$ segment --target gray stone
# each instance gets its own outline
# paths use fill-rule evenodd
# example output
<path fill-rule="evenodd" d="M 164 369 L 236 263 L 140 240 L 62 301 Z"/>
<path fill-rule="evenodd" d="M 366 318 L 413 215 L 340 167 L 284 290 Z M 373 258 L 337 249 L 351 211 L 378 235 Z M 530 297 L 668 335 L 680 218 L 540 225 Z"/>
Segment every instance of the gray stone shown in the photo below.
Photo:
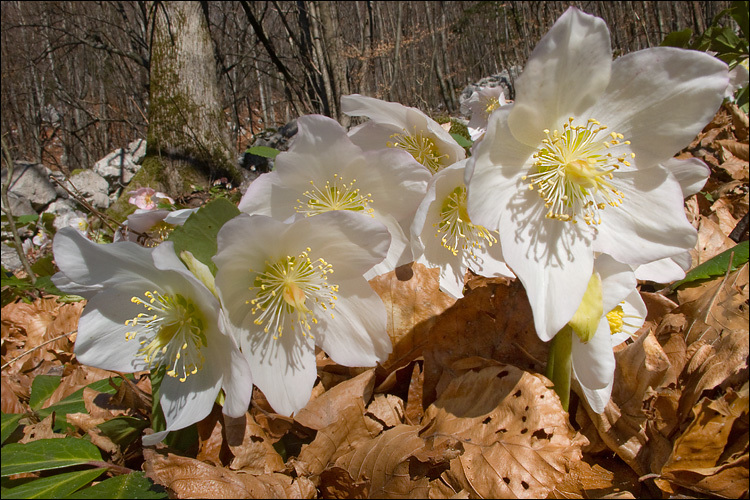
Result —
<path fill-rule="evenodd" d="M 128 184 L 140 167 L 140 163 L 145 155 L 146 149 L 146 140 L 139 139 L 130 143 L 127 148 L 121 148 L 112 152 L 105 157 L 96 162 L 93 168 L 95 172 L 107 180 L 109 187 L 109 193 L 116 191 L 118 188 L 123 187 Z"/>
<path fill-rule="evenodd" d="M 0 243 L 0 257 L 2 261 L 2 266 L 9 271 L 14 271 L 21 268 L 22 266 L 20 259 L 15 249 L 3 243 Z"/>
<path fill-rule="evenodd" d="M 49 180 L 50 170 L 42 164 L 36 164 L 27 162 L 18 161 L 14 163 L 14 169 L 12 178 L 8 190 L 22 197 L 27 199 L 35 210 L 43 209 L 47 205 L 59 196 L 52 181 Z M 7 169 L 3 168 L 1 173 L 2 179 L 2 183 L 5 184 L 7 177 Z"/>
<path fill-rule="evenodd" d="M 76 193 L 96 208 L 99 209 L 105 209 L 109 206 L 110 202 L 108 195 L 109 186 L 106 180 L 100 175 L 92 170 L 84 170 L 71 177 L 67 185 L 73 193 Z"/>
<path fill-rule="evenodd" d="M 12 214 L 16 217 L 24 215 L 30 215 L 37 214 L 29 200 L 24 197 L 17 194 L 9 191 L 8 193 L 8 197 L 10 205 L 10 210 Z M 3 202 L 2 205 L 3 209 L 5 209 L 5 205 Z"/>

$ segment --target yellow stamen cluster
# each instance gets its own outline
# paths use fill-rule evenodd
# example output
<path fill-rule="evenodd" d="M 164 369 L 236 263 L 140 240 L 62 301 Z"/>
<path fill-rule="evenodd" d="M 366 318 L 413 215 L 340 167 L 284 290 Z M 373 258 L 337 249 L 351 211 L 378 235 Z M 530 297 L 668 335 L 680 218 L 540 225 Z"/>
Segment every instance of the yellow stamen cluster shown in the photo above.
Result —
<path fill-rule="evenodd" d="M 313 311 L 308 305 L 307 298 L 326 311 L 334 309 L 339 287 L 328 283 L 328 276 L 334 272 L 332 266 L 321 258 L 312 261 L 309 256 L 310 247 L 297 256 L 286 256 L 273 263 L 266 261 L 266 269 L 260 274 L 250 270 L 255 275 L 253 284 L 249 289 L 255 293 L 255 298 L 246 302 L 252 306 L 252 314 L 257 316 L 253 322 L 258 325 L 264 325 L 264 333 L 272 332 L 274 340 L 282 335 L 286 316 L 297 314 L 291 318 L 291 329 L 295 331 L 295 324 L 299 326 L 303 335 L 312 337 L 311 330 L 313 325 L 319 323 Z M 335 316 L 330 312 L 332 318 Z"/>
<path fill-rule="evenodd" d="M 436 237 L 441 238 L 441 245 L 456 255 L 461 251 L 468 251 L 473 258 L 475 249 L 479 249 L 484 244 L 491 246 L 498 241 L 485 227 L 471 223 L 466 207 L 467 189 L 463 186 L 459 186 L 450 193 L 443 201 L 440 213 L 440 220 L 434 225 L 437 229 Z"/>
<path fill-rule="evenodd" d="M 500 103 L 497 97 L 492 97 L 487 100 L 486 105 L 484 111 L 487 117 L 494 111 L 500 107 Z"/>
<path fill-rule="evenodd" d="M 126 333 L 126 339 L 131 340 L 138 336 L 143 337 L 138 354 L 142 356 L 150 368 L 167 365 L 167 376 L 176 377 L 183 383 L 188 376 L 197 373 L 202 367 L 205 358 L 200 349 L 208 343 L 204 332 L 206 323 L 204 316 L 192 301 L 179 294 L 163 294 L 157 291 L 148 291 L 144 294 L 148 301 L 135 296 L 131 298 L 131 302 L 144 306 L 150 313 L 139 313 L 136 317 L 125 321 L 125 325 L 134 329 Z"/>
<path fill-rule="evenodd" d="M 610 333 L 614 335 L 623 331 L 626 326 L 635 332 L 636 328 L 642 323 L 642 318 L 632 315 L 625 314 L 624 310 L 622 306 L 623 302 L 622 302 L 609 312 L 606 316 L 610 329 Z M 629 319 L 634 319 L 638 323 L 628 323 Z"/>
<path fill-rule="evenodd" d="M 356 178 L 349 183 L 344 182 L 341 176 L 334 174 L 333 182 L 327 181 L 322 189 L 316 186 L 314 182 L 310 181 L 312 188 L 302 194 L 307 201 L 297 200 L 300 205 L 294 208 L 299 213 L 304 213 L 307 217 L 334 210 L 346 210 L 364 213 L 374 217 L 374 210 L 368 205 L 374 202 L 370 193 L 362 194 L 358 188 L 354 188 Z"/>
<path fill-rule="evenodd" d="M 610 181 L 614 178 L 613 173 L 622 166 L 631 166 L 628 157 L 635 158 L 635 153 L 617 155 L 613 154 L 617 146 L 630 145 L 630 141 L 623 141 L 623 135 L 615 132 L 608 134 L 609 141 L 600 139 L 600 133 L 607 128 L 594 119 L 590 119 L 585 126 L 572 124 L 575 119 L 571 117 L 563 126 L 563 132 L 544 130 L 546 138 L 542 140 L 543 145 L 534 155 L 534 172 L 521 178 L 530 181 L 528 186 L 530 190 L 536 189 L 548 210 L 546 217 L 562 221 L 577 223 L 580 216 L 587 224 L 601 224 L 600 212 L 606 205 L 617 206 L 623 201 L 624 193 L 616 189 Z"/>
<path fill-rule="evenodd" d="M 396 133 L 389 136 L 394 141 L 386 143 L 388 147 L 403 149 L 412 155 L 416 161 L 430 169 L 434 174 L 443 168 L 442 160 L 449 158 L 447 154 L 441 154 L 433 139 L 417 132 L 415 127 L 413 133 L 409 134 L 405 129 L 403 133 Z"/>

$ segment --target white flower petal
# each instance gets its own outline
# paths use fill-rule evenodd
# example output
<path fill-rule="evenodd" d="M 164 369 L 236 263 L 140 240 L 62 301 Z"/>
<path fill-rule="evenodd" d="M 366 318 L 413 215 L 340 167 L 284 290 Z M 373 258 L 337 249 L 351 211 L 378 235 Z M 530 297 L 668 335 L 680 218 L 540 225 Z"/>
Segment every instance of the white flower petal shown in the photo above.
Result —
<path fill-rule="evenodd" d="M 649 169 L 621 173 L 616 176 L 617 188 L 624 193 L 624 200 L 619 207 L 606 207 L 601 214 L 602 223 L 596 226 L 598 233 L 594 241 L 594 250 L 609 254 L 619 261 L 629 264 L 638 265 L 683 253 L 694 246 L 697 240 L 697 232 L 687 220 L 684 210 L 682 191 L 679 185 L 663 167 L 655 166 Z"/>
<path fill-rule="evenodd" d="M 682 159 L 672 158 L 663 163 L 663 167 L 667 169 L 676 179 L 680 184 L 683 194 L 685 198 L 697 193 L 703 188 L 710 174 L 710 169 L 704 162 L 696 158 Z"/>
<path fill-rule="evenodd" d="M 594 265 L 595 271 L 599 273 L 602 281 L 603 307 L 605 314 L 613 309 L 629 295 L 637 286 L 637 280 L 631 267 L 617 261 L 609 255 L 603 254 L 596 257 Z"/>
<path fill-rule="evenodd" d="M 364 274 L 365 280 L 369 280 L 375 277 L 389 272 L 400 266 L 413 261 L 409 239 L 404 232 L 400 224 L 392 216 L 384 215 L 375 219 L 384 224 L 388 231 L 391 237 L 391 242 L 386 257 L 379 263 L 374 266 Z"/>
<path fill-rule="evenodd" d="M 581 385 L 589 389 L 602 389 L 611 384 L 614 378 L 615 362 L 613 350 L 612 338 L 607 320 L 603 317 L 594 336 L 586 343 L 581 342 L 576 335 L 572 335 L 572 364 L 574 375 Z"/>
<path fill-rule="evenodd" d="M 243 335 L 240 340 L 241 350 L 250 364 L 254 384 L 260 389 L 274 410 L 281 415 L 289 416 L 297 412 L 308 403 L 317 375 L 313 339 L 303 337 L 300 332 L 294 332 L 289 329 L 282 336 L 275 340 L 271 334 L 263 334 L 262 330 L 251 336 Z M 248 330 L 252 325 L 242 325 L 243 329 Z"/>
<path fill-rule="evenodd" d="M 510 128 L 516 139 L 529 145 L 536 145 L 544 136 L 543 129 L 554 129 L 561 120 L 580 114 L 595 103 L 609 83 L 612 55 L 609 32 L 603 20 L 571 7 L 561 16 L 534 49 L 522 73 L 516 81 L 515 105 L 509 117 Z"/>
<path fill-rule="evenodd" d="M 692 260 L 689 251 L 671 257 L 665 258 L 643 264 L 636 267 L 635 271 L 635 275 L 638 280 L 652 281 L 658 283 L 670 283 L 684 278 L 691 265 Z"/>
<path fill-rule="evenodd" d="M 392 350 L 392 344 L 386 332 L 386 312 L 383 302 L 365 280 L 359 279 L 339 283 L 341 292 L 333 310 L 318 315 L 322 333 L 315 337 L 316 342 L 336 363 L 346 366 L 373 366 L 378 362 L 384 362 Z"/>
<path fill-rule="evenodd" d="M 214 363 L 205 363 L 199 374 L 189 375 L 182 383 L 178 378 L 167 376 L 163 377 L 160 388 L 160 401 L 167 426 L 165 430 L 170 431 L 182 429 L 205 418 L 211 411 L 220 389 L 221 381 L 221 370 L 222 366 L 213 359 Z"/>
<path fill-rule="evenodd" d="M 133 242 L 124 242 L 102 245 L 97 244 L 85 238 L 77 231 L 70 226 L 59 230 L 54 238 L 53 247 L 56 262 L 61 271 L 70 281 L 74 282 L 80 287 L 92 286 L 97 287 L 104 287 L 110 284 L 122 284 L 152 273 L 151 250 L 141 247 Z M 65 280 L 60 280 L 63 287 Z"/>
<path fill-rule="evenodd" d="M 612 382 L 605 387 L 600 389 L 590 389 L 582 385 L 581 384 L 581 389 L 584 394 L 584 396 L 589 405 L 595 413 L 599 414 L 603 413 L 610 399 L 613 386 Z"/>
<path fill-rule="evenodd" d="M 635 161 L 638 168 L 646 168 L 667 160 L 689 144 L 713 117 L 720 106 L 728 83 L 728 72 L 726 64 L 705 53 L 668 47 L 657 47 L 634 52 L 620 57 L 613 63 L 611 83 L 600 100 L 590 111 L 590 115 L 631 141 L 631 147 L 636 154 Z"/>

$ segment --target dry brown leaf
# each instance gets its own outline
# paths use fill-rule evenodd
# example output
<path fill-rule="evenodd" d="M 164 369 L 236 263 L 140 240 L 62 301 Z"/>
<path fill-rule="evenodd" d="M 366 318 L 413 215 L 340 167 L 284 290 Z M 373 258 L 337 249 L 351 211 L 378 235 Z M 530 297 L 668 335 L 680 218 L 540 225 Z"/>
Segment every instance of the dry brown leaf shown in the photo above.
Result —
<path fill-rule="evenodd" d="M 353 404 L 358 400 L 365 404 L 369 402 L 372 396 L 375 378 L 374 369 L 370 369 L 357 376 L 338 384 L 311 401 L 295 415 L 294 420 L 310 429 L 319 430 L 329 426 L 339 419 L 338 413 L 341 409 Z"/>
<path fill-rule="evenodd" d="M 593 467 L 586 462 L 582 461 L 572 462 L 570 472 L 558 483 L 556 483 L 547 498 L 563 499 L 574 498 L 584 498 L 581 494 L 582 491 L 588 492 L 586 497 L 601 497 L 605 494 L 614 492 L 614 473 L 605 469 L 596 463 Z"/>
<path fill-rule="evenodd" d="M 420 263 L 411 263 L 399 267 L 395 270 L 370 280 L 370 284 L 384 302 L 388 318 L 387 329 L 393 345 L 393 351 L 382 367 L 389 373 L 406 365 L 421 355 L 428 340 L 426 336 L 437 316 L 455 303 L 455 299 L 439 290 L 439 268 L 427 268 Z"/>
<path fill-rule="evenodd" d="M 748 407 L 748 385 L 746 381 L 744 387 L 738 393 L 729 388 L 727 393 L 717 400 L 704 399 L 693 409 L 694 419 L 687 428 L 676 440 L 672 454 L 662 470 L 662 478 L 680 486 L 704 493 L 732 498 L 747 497 L 748 459 L 747 423 Z M 740 428 L 740 435 L 744 432 L 744 439 L 730 441 L 730 434 Z M 738 419 L 745 419 L 741 424 Z"/>
<path fill-rule="evenodd" d="M 743 143 L 735 140 L 727 139 L 722 140 L 717 140 L 716 143 L 718 144 L 732 155 L 740 159 L 746 161 L 746 166 L 749 159 L 748 155 L 750 154 L 749 147 L 747 143 Z"/>
<path fill-rule="evenodd" d="M 438 318 L 429 334 L 429 346 L 424 349 L 424 380 L 423 397 L 426 405 L 435 400 L 438 383 L 445 372 L 452 377 L 451 367 L 455 361 L 472 356 L 490 358 L 534 371 L 541 372 L 545 367 L 549 347 L 537 337 L 529 303 L 522 285 L 517 280 L 509 284 L 487 281 L 485 286 L 480 286 L 466 292 L 465 296 Z"/>
<path fill-rule="evenodd" d="M 68 437 L 64 434 L 60 433 L 55 433 L 53 430 L 55 416 L 54 412 L 38 423 L 24 426 L 23 431 L 24 436 L 19 441 L 19 443 L 27 443 L 42 439 L 63 438 Z"/>
<path fill-rule="evenodd" d="M 416 362 L 413 368 L 409 386 L 405 410 L 405 416 L 406 422 L 415 425 L 420 424 L 424 413 L 423 404 L 424 371 L 421 363 Z"/>
<path fill-rule="evenodd" d="M 737 225 L 738 219 L 733 216 L 733 204 L 728 197 L 721 197 L 712 204 L 711 209 L 714 213 L 719 225 L 719 227 L 725 234 L 729 235 L 735 227 Z"/>
<path fill-rule="evenodd" d="M 197 423 L 198 441 L 198 451 L 196 459 L 209 464 L 219 466 L 227 465 L 231 458 L 231 453 L 228 447 L 223 433 L 224 427 L 221 409 L 218 405 L 214 404 L 209 415 Z"/>
<path fill-rule="evenodd" d="M 10 413 L 19 414 L 24 413 L 30 409 L 27 406 L 21 403 L 22 399 L 28 403 L 30 392 L 31 381 L 19 381 L 19 374 L 13 375 L 6 375 L 4 371 L 0 380 L 0 408 L 3 413 Z"/>
<path fill-rule="evenodd" d="M 690 410 L 702 396 L 704 392 L 726 384 L 747 375 L 749 347 L 748 342 L 748 329 L 743 330 L 731 330 L 723 331 L 718 339 L 701 351 L 697 351 L 696 354 L 700 353 L 700 360 L 697 355 L 687 366 L 683 372 L 682 389 L 682 395 L 679 407 L 680 414 L 687 415 Z"/>
<path fill-rule="evenodd" d="M 380 433 L 382 427 L 373 420 L 365 416 L 365 409 L 362 401 L 358 398 L 354 403 L 342 409 L 336 410 L 336 419 L 329 425 L 319 431 L 312 442 L 303 446 L 296 460 L 295 467 L 300 475 L 318 475 L 331 463 L 335 461 L 338 457 L 350 452 L 363 441 L 369 441 Z"/>
<path fill-rule="evenodd" d="M 345 470 L 339 467 L 331 467 L 320 473 L 320 483 L 319 488 L 323 498 L 348 499 L 364 499 L 369 497 L 369 481 L 354 481 L 349 473 Z"/>
<path fill-rule="evenodd" d="M 659 468 L 671 450 L 671 446 L 661 442 L 649 443 L 650 436 L 646 431 L 648 416 L 644 410 L 644 400 L 657 396 L 654 390 L 675 381 L 669 380 L 671 364 L 668 357 L 653 334 L 649 332 L 641 336 L 625 348 L 615 353 L 616 367 L 612 396 L 604 412 L 600 414 L 594 413 L 582 398 L 582 404 L 602 439 L 607 445 L 614 452 L 640 476 L 650 473 L 652 461 L 657 461 Z"/>
<path fill-rule="evenodd" d="M 511 365 L 491 366 L 496 363 L 488 359 L 487 366 L 476 371 L 470 370 L 453 380 L 426 411 L 424 420 L 429 423 L 420 434 L 430 444 L 437 445 L 443 440 L 452 439 L 463 444 L 466 452 L 451 461 L 451 468 L 443 474 L 455 491 L 465 489 L 472 496 L 483 498 L 543 498 L 569 473 L 572 463 L 581 459 L 581 447 L 587 440 L 572 429 L 556 394 L 547 386 L 551 384 L 546 378 L 523 371 Z"/>
<path fill-rule="evenodd" d="M 402 424 L 386 431 L 374 439 L 361 444 L 356 449 L 336 459 L 335 466 L 347 470 L 350 476 L 357 482 L 369 481 L 369 497 L 374 498 L 427 498 L 429 490 L 429 479 L 423 475 L 410 474 L 409 458 L 416 451 L 424 447 L 425 443 L 419 436 L 419 427 Z"/>
<path fill-rule="evenodd" d="M 395 395 L 389 394 L 376 394 L 372 401 L 367 407 L 366 416 L 372 418 L 381 425 L 385 429 L 389 429 L 403 423 L 405 411 L 403 400 Z"/>
<path fill-rule="evenodd" d="M 240 418 L 231 418 L 223 415 L 225 431 L 225 440 L 235 458 L 230 462 L 230 468 L 254 474 L 261 474 L 281 471 L 284 467 L 284 462 L 282 458 L 274 448 L 271 441 L 263 430 L 254 420 L 251 416 L 247 414 Z"/>
<path fill-rule="evenodd" d="M 113 372 L 108 371 L 85 365 L 76 364 L 74 365 L 66 365 L 61 379 L 61 383 L 45 402 L 43 407 L 48 407 L 56 403 L 80 389 L 96 381 L 106 379 L 112 376 Z"/>
<path fill-rule="evenodd" d="M 706 261 L 724 251 L 735 246 L 737 244 L 726 235 L 721 229 L 718 223 L 711 220 L 707 217 L 701 217 L 699 221 L 698 230 L 698 241 L 694 249 L 690 250 L 692 261 L 692 268 L 696 267 Z"/>
<path fill-rule="evenodd" d="M 738 140 L 743 141 L 748 139 L 749 125 L 748 115 L 735 104 L 727 101 L 724 105 L 731 114 L 732 120 L 736 135 Z"/>
<path fill-rule="evenodd" d="M 314 498 L 316 493 L 315 487 L 310 480 L 304 477 L 293 478 L 284 474 L 274 473 L 257 476 L 207 464 L 195 459 L 158 451 L 150 448 L 144 448 L 144 469 L 148 477 L 172 491 L 179 498 Z"/>

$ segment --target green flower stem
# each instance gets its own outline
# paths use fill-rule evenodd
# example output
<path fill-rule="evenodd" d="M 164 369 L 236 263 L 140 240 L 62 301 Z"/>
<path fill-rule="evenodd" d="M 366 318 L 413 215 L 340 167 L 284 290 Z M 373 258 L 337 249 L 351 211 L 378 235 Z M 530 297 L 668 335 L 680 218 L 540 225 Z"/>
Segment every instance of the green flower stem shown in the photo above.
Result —
<path fill-rule="evenodd" d="M 552 340 L 547 363 L 546 375 L 554 384 L 554 389 L 560 398 L 564 410 L 568 411 L 569 403 L 571 376 L 571 363 L 572 341 L 573 329 L 568 325 L 564 326 Z"/>

